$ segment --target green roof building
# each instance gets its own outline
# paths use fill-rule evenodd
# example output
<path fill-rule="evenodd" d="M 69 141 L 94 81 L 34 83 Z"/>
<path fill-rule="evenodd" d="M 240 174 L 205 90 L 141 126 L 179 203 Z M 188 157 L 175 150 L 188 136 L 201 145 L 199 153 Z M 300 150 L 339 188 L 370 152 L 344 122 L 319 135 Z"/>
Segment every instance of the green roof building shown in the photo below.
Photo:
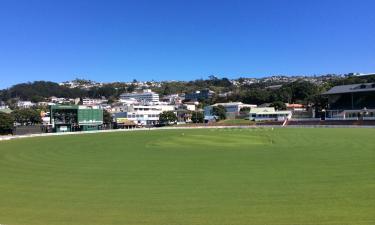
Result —
<path fill-rule="evenodd" d="M 67 105 L 54 105 L 50 107 L 50 118 L 53 132 L 63 132 L 82 131 L 86 131 L 97 130 L 101 129 L 103 122 L 103 109 L 92 107 L 87 106 Z"/>

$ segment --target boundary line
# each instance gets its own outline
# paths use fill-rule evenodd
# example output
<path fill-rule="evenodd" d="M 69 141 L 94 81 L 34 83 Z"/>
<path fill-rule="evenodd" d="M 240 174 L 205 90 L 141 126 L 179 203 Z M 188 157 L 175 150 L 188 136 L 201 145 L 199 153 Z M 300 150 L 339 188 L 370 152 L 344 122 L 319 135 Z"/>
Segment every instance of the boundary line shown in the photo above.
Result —
<path fill-rule="evenodd" d="M 13 135 L 0 136 L 0 141 L 3 141 L 16 139 L 36 137 L 61 136 L 66 135 L 76 135 L 89 134 L 101 133 L 124 132 L 148 131 L 163 130 L 173 130 L 196 129 L 231 129 L 235 128 L 240 129 L 255 129 L 264 127 L 265 128 L 370 128 L 374 129 L 375 126 L 360 126 L 346 125 L 348 126 L 342 125 L 288 125 L 287 127 L 280 125 L 267 125 L 257 126 L 207 126 L 185 127 L 169 127 L 147 128 L 123 129 L 104 130 L 92 131 L 65 132 L 61 133 L 41 133 L 35 134 L 17 135 L 11 136 Z"/>

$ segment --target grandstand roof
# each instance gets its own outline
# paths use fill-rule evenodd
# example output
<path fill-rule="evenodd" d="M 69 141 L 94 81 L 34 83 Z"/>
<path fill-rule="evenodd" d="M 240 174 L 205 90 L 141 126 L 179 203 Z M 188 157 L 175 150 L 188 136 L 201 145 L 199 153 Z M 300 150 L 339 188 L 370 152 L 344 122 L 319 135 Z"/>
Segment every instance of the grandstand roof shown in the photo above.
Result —
<path fill-rule="evenodd" d="M 366 92 L 370 92 L 375 91 L 375 83 L 364 83 L 362 84 L 358 84 L 346 85 L 336 86 L 332 88 L 328 91 L 324 93 L 323 94 L 323 95 L 342 94 L 347 93 Z"/>
<path fill-rule="evenodd" d="M 275 112 L 275 108 L 273 107 L 259 107 L 257 108 L 251 108 L 250 113 L 251 114 L 267 113 L 273 113 Z"/>

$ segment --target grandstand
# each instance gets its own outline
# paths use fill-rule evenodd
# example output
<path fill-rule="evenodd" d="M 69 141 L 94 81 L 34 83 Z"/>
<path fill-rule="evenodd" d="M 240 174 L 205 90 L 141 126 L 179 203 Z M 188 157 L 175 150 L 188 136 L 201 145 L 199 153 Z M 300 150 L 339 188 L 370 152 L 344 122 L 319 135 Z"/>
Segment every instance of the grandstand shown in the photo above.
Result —
<path fill-rule="evenodd" d="M 322 94 L 328 98 L 328 108 L 326 111 L 326 120 L 375 120 L 375 83 L 364 83 L 362 84 L 357 84 L 336 86 L 332 88 L 328 91 Z"/>
<path fill-rule="evenodd" d="M 98 108 L 85 106 L 69 105 L 54 105 L 50 107 L 50 116 L 52 128 L 53 132 L 59 132 L 82 131 L 99 130 L 103 123 L 103 110 Z"/>

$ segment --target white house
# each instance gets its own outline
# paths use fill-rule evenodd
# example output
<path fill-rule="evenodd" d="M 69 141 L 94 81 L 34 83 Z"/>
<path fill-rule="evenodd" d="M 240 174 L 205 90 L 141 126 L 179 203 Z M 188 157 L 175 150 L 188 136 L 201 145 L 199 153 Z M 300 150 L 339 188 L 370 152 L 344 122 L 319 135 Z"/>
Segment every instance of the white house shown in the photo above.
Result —
<path fill-rule="evenodd" d="M 22 108 L 30 108 L 34 106 L 36 106 L 36 104 L 31 102 L 32 101 L 18 101 L 17 103 L 17 107 Z"/>
<path fill-rule="evenodd" d="M 287 119 L 291 119 L 292 115 L 292 111 L 282 110 L 284 111 L 276 111 L 275 108 L 271 107 L 264 107 L 260 108 L 251 108 L 249 115 L 249 119 L 251 120 L 258 121 L 283 121 Z"/>
<path fill-rule="evenodd" d="M 163 97 L 162 98 L 162 102 L 165 102 L 169 104 L 181 104 L 183 99 L 179 94 L 170 94 L 172 95 L 167 95 Z"/>
<path fill-rule="evenodd" d="M 193 111 L 197 110 L 196 109 L 196 104 L 186 103 L 184 104 L 183 105 L 185 109 L 186 107 L 186 110 Z"/>

